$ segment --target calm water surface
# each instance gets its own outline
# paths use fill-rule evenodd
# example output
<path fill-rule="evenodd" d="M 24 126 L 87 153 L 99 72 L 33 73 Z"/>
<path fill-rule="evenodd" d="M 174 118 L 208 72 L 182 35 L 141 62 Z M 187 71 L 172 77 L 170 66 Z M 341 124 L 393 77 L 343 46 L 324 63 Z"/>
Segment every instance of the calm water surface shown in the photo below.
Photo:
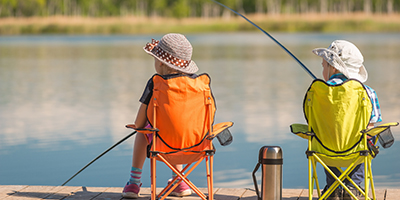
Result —
<path fill-rule="evenodd" d="M 153 59 L 141 49 L 152 38 L 160 39 L 161 35 L 140 36 L 34 36 L 0 37 L 0 184 L 41 185 L 60 185 L 99 154 L 130 133 L 123 125 L 133 122 L 139 105 L 138 100 L 148 79 L 154 72 Z M 187 35 L 194 48 L 193 58 L 200 68 L 199 74 L 205 72 L 211 74 L 213 91 L 218 107 L 216 122 L 235 121 L 232 131 L 235 140 L 229 147 L 222 147 L 216 142 L 217 153 L 215 157 L 215 187 L 253 187 L 251 175 L 258 158 L 258 150 L 265 145 L 280 145 L 283 150 L 283 188 L 307 188 L 307 176 L 306 141 L 290 133 L 289 124 L 304 122 L 302 103 L 304 93 L 313 79 L 293 59 L 262 33 L 238 33 L 232 34 Z M 400 94 L 398 76 L 400 72 L 400 34 L 285 34 L 275 33 L 274 36 L 300 59 L 317 77 L 321 77 L 321 59 L 310 52 L 314 47 L 327 47 L 334 39 L 344 39 L 354 42 L 364 54 L 366 67 L 370 76 L 366 83 L 377 91 L 381 104 L 384 122 L 400 121 Z M 123 187 L 129 177 L 133 142 L 131 138 L 101 158 L 67 184 L 71 185 Z M 400 143 L 396 142 L 391 148 L 382 150 L 380 154 L 372 163 L 377 187 L 400 187 Z M 200 186 L 206 186 L 204 164 L 191 174 L 193 182 Z M 158 185 L 163 186 L 171 175 L 171 171 L 159 163 Z M 145 162 L 143 180 L 144 187 L 149 187 L 149 161 Z M 394 128 L 394 136 L 400 139 L 400 128 Z"/>

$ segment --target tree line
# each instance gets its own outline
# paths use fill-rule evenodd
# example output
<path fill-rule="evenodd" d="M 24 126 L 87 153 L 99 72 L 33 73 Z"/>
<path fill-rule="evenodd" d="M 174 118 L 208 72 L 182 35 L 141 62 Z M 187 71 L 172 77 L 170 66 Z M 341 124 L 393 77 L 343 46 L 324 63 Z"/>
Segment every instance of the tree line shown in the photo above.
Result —
<path fill-rule="evenodd" d="M 232 12 L 209 0 L 0 0 L 0 17 L 26 17 L 39 16 L 43 17 L 52 16 L 72 16 L 95 17 L 124 16 L 166 17 L 182 18 L 195 17 L 207 18 L 216 17 L 230 17 Z M 238 11 L 243 14 L 266 14 L 277 15 L 282 14 L 323 13 L 346 13 L 359 12 L 367 14 L 377 13 L 382 14 L 391 14 L 399 12 L 400 8 L 400 0 L 217 0 L 220 2 Z"/>

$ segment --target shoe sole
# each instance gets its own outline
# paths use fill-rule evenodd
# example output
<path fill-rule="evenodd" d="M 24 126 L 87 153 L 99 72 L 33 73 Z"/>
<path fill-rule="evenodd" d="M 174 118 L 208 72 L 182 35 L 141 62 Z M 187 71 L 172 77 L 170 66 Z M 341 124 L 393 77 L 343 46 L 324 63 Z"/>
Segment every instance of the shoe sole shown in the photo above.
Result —
<path fill-rule="evenodd" d="M 188 190 L 184 190 L 184 191 L 179 193 L 175 192 L 171 192 L 170 195 L 173 196 L 181 197 L 188 196 L 192 194 L 192 192 L 189 188 Z"/>
<path fill-rule="evenodd" d="M 140 195 L 132 192 L 125 192 L 127 193 L 122 193 L 122 197 L 124 198 L 137 199 L 139 196 Z"/>

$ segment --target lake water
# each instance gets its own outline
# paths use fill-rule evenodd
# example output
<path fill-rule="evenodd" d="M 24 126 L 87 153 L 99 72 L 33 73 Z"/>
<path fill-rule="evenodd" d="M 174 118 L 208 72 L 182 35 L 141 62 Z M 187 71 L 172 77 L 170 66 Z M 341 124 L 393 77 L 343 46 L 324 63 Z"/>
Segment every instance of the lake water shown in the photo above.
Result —
<path fill-rule="evenodd" d="M 138 35 L 134 36 L 30 36 L 0 37 L 0 185 L 60 185 L 98 155 L 131 132 L 123 126 L 133 122 L 139 105 L 138 101 L 146 82 L 154 74 L 153 59 L 141 49 L 152 38 L 159 39 L 162 35 Z M 195 48 L 193 57 L 200 69 L 199 73 L 207 72 L 212 78 L 212 86 L 217 105 L 216 122 L 231 121 L 236 123 L 231 130 L 235 140 L 230 146 L 222 147 L 216 142 L 217 152 L 215 156 L 215 187 L 253 187 L 251 174 L 257 162 L 259 149 L 265 145 L 279 145 L 283 150 L 283 188 L 307 188 L 307 160 L 305 154 L 307 141 L 290 133 L 289 124 L 305 122 L 302 111 L 303 96 L 312 79 L 292 58 L 262 32 L 244 33 L 186 35 Z M 364 54 L 366 67 L 369 73 L 367 84 L 377 91 L 381 105 L 384 122 L 400 121 L 400 94 L 398 77 L 400 73 L 400 34 L 323 34 L 315 33 L 299 34 L 273 33 L 272 35 L 284 45 L 306 65 L 316 76 L 321 78 L 321 59 L 310 52 L 315 47 L 328 47 L 334 39 L 344 39 L 354 42 Z M 66 185 L 86 186 L 123 187 L 129 176 L 134 138 L 130 138 L 94 163 Z M 400 143 L 396 142 L 391 148 L 382 150 L 373 163 L 374 179 L 378 188 L 400 187 Z M 197 186 L 206 187 L 205 168 L 203 163 L 189 176 Z M 164 186 L 172 173 L 163 165 L 158 163 L 158 186 Z M 143 183 L 145 187 L 150 187 L 149 160 L 144 165 Z M 393 128 L 394 138 L 400 138 L 400 128 Z M 325 179 L 322 173 L 320 179 Z"/>

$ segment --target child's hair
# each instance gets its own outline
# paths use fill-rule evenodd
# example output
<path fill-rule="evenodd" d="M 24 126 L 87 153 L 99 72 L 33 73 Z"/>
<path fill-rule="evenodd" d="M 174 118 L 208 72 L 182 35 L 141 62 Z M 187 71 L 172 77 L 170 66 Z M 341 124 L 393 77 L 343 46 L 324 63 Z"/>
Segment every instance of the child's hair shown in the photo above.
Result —
<path fill-rule="evenodd" d="M 160 75 L 175 74 L 187 74 L 183 72 L 172 68 L 167 65 L 163 63 L 162 62 L 160 68 L 162 69 L 163 73 L 163 74 Z"/>
<path fill-rule="evenodd" d="M 174 33 L 170 33 L 163 36 L 160 41 L 155 40 L 153 39 L 151 43 L 147 43 L 145 47 L 143 48 L 145 52 L 149 54 L 160 61 L 165 65 L 172 69 L 174 69 L 180 72 L 188 74 L 192 74 L 197 72 L 198 68 L 195 62 L 191 59 L 192 55 L 192 51 L 193 49 L 190 43 L 184 35 Z"/>

